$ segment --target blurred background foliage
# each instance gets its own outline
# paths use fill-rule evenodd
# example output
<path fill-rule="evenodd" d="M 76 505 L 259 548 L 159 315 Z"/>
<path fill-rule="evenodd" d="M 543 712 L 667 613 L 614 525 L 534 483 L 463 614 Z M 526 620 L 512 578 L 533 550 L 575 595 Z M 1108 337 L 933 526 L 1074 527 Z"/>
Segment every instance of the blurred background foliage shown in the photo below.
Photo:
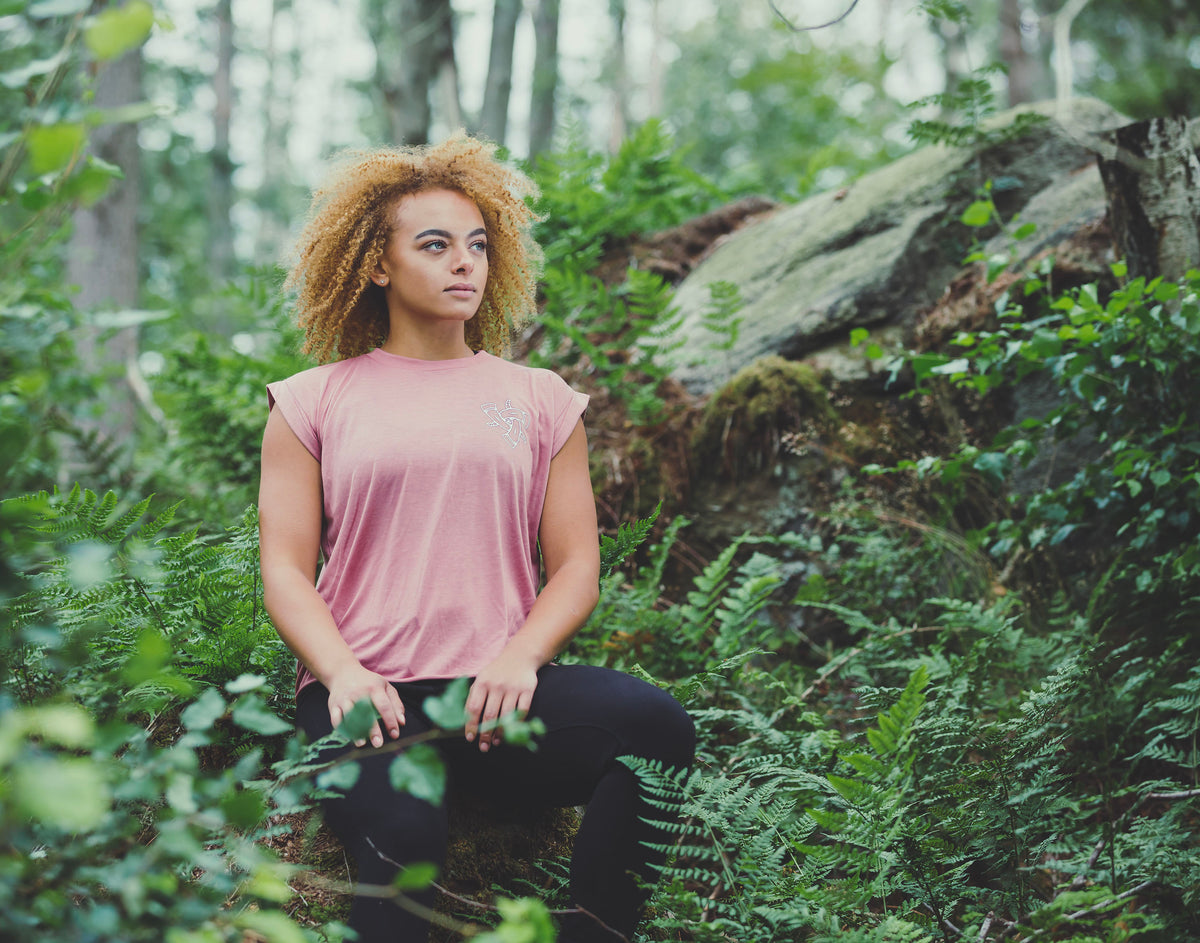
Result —
<path fill-rule="evenodd" d="M 298 919 L 285 868 L 257 842 L 275 829 L 267 813 L 303 806 L 301 791 L 275 788 L 273 763 L 301 762 L 287 731 L 289 661 L 262 614 L 252 518 L 266 381 L 302 369 L 279 268 L 324 158 L 344 145 L 421 142 L 459 125 L 486 129 L 540 181 L 549 271 L 530 358 L 570 369 L 581 352 L 633 424 L 662 422 L 669 372 L 655 356 L 672 308 L 664 280 L 635 269 L 603 282 L 592 271 L 609 247 L 752 193 L 787 201 L 839 186 L 914 147 L 912 121 L 968 128 L 989 108 L 1072 93 L 1099 96 L 1133 118 L 1186 113 L 1200 94 L 1200 13 L 1189 0 L 1021 0 L 825 3 L 615 0 L 605 5 L 404 0 L 396 2 L 0 0 L 0 681 L 0 937 L 16 940 L 297 940 L 336 937 L 337 923 Z M 1017 507 L 966 540 L 933 520 L 913 529 L 849 487 L 826 535 L 746 537 L 695 571 L 676 599 L 664 597 L 664 569 L 687 522 L 663 522 L 642 555 L 606 583 L 598 620 L 570 657 L 651 672 L 690 705 L 701 723 L 705 769 L 690 783 L 642 770 L 662 795 L 681 789 L 692 806 L 685 856 L 660 897 L 646 939 L 926 940 L 1028 933 L 1064 940 L 1181 940 L 1197 933 L 1196 752 L 1200 681 L 1192 666 L 1197 592 L 1195 419 L 1187 410 L 1196 364 L 1197 282 L 1137 285 L 1110 299 L 1046 298 L 1066 328 L 1091 323 L 1104 343 L 1130 349 L 1150 398 L 1130 397 L 1114 430 L 1129 449 L 1041 502 L 1028 517 Z M 988 603 L 988 552 L 1027 549 L 1101 518 L 1123 529 L 1109 572 L 1034 616 L 1013 593 Z M 1042 357 L 1040 343 L 1011 323 L 965 350 L 998 389 L 1012 380 L 993 351 Z M 1022 460 L 1023 430 L 984 454 L 963 450 L 932 470 L 952 504 L 955 478 Z M 838 628 L 826 638 L 791 630 L 779 607 L 833 613 Z M 1087 390 L 1059 420 L 1067 427 L 1108 406 Z M 715 339 L 736 330 L 736 305 L 714 297 Z M 1068 353 L 1080 364 L 1106 349 L 1069 335 Z M 922 625 L 899 624 L 894 609 L 921 611 Z M 1155 626 L 1131 629 L 1136 612 L 1154 613 Z M 656 634 L 674 633 L 687 644 L 653 645 Z"/>

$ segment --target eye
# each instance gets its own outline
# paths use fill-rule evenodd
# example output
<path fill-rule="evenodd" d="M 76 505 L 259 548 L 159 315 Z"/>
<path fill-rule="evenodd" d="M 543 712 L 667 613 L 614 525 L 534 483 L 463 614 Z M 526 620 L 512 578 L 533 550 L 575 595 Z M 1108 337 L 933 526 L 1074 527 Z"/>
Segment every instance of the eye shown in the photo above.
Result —
<path fill-rule="evenodd" d="M 486 239 L 479 239 L 472 242 L 472 247 L 478 251 L 485 252 L 488 244 Z"/>
<path fill-rule="evenodd" d="M 423 244 L 422 249 L 427 249 L 437 251 L 439 251 L 447 247 L 446 246 L 445 240 L 437 239 Z"/>

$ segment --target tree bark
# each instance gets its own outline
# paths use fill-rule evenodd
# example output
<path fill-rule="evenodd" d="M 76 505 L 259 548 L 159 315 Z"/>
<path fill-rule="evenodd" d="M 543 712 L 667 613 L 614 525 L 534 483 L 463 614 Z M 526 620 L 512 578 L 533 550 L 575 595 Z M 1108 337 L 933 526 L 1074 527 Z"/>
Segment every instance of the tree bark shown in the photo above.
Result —
<path fill-rule="evenodd" d="M 609 149 L 613 154 L 619 149 L 628 132 L 629 120 L 629 98 L 630 94 L 626 45 L 626 7 L 625 0 L 610 0 L 610 16 L 613 27 L 613 45 L 610 60 L 609 75 L 611 83 L 612 101 L 612 121 L 610 129 Z"/>
<path fill-rule="evenodd" d="M 517 22 L 522 8 L 522 0 L 495 0 L 487 76 L 479 125 L 482 134 L 495 142 L 504 144 L 507 134 L 508 112 L 512 84 L 513 54 Z"/>
<path fill-rule="evenodd" d="M 1132 124 L 1102 136 L 1116 146 L 1113 155 L 1100 157 L 1099 166 L 1107 197 L 1110 221 L 1119 253 L 1126 259 L 1130 276 L 1151 278 L 1158 275 L 1170 280 L 1181 279 L 1188 269 L 1200 265 L 1200 159 L 1196 147 L 1194 122 L 1185 118 L 1157 118 Z"/>
<path fill-rule="evenodd" d="M 556 98 L 558 83 L 558 40 L 560 0 L 537 0 L 534 16 L 535 46 L 535 56 L 531 98 L 529 156 L 533 158 L 551 148 L 556 125 Z"/>
<path fill-rule="evenodd" d="M 450 0 L 428 0 L 428 13 L 436 24 L 434 39 L 434 54 L 436 65 L 436 75 L 434 87 L 436 106 L 433 117 L 441 122 L 448 131 L 464 126 L 454 45 L 455 35 L 454 16 Z"/>
<path fill-rule="evenodd" d="M 217 0 L 215 11 L 217 31 L 217 66 L 213 78 L 215 101 L 213 117 L 214 139 L 211 155 L 212 177 L 208 204 L 209 217 L 208 258 L 211 272 L 216 279 L 223 281 L 232 274 L 234 256 L 231 217 L 234 199 L 233 176 L 233 163 L 230 151 L 230 132 L 234 93 L 232 78 L 232 69 L 234 50 L 232 11 L 232 0 Z"/>
<path fill-rule="evenodd" d="M 90 151 L 97 157 L 120 167 L 124 178 L 114 182 L 104 197 L 89 207 L 80 206 L 74 213 L 67 265 L 67 280 L 80 288 L 75 303 L 80 310 L 135 308 L 139 299 L 138 238 L 137 218 L 140 188 L 140 166 L 136 124 L 122 123 L 100 126 L 91 134 Z M 88 324 L 79 333 L 77 349 L 82 362 L 108 380 L 97 398 L 97 411 L 86 429 L 120 446 L 131 439 L 137 416 L 137 398 L 133 383 L 141 376 L 137 368 L 138 340 L 136 327 L 125 327 L 110 334 Z M 141 48 L 103 66 L 96 77 L 94 104 L 99 109 L 115 108 L 141 101 Z"/>
<path fill-rule="evenodd" d="M 389 138 L 395 144 L 420 145 L 428 143 L 432 116 L 431 92 L 434 81 L 442 78 L 446 68 L 445 43 L 447 25 L 451 36 L 449 64 L 453 64 L 453 24 L 450 0 L 371 0 L 369 14 L 377 26 L 371 33 L 376 49 L 376 84 L 384 98 L 384 109 Z"/>
<path fill-rule="evenodd" d="M 1034 62 L 1025 47 L 1022 29 L 1022 0 L 1002 0 L 999 15 L 999 48 L 1001 60 L 1006 67 L 1007 77 L 1007 98 L 1009 107 L 1034 101 Z"/>

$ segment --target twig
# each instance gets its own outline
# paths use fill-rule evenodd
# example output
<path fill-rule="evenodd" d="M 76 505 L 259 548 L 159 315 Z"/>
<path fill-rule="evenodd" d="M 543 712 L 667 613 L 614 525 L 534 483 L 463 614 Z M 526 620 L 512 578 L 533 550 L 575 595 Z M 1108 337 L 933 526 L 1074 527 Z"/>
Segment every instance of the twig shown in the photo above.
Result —
<path fill-rule="evenodd" d="M 868 646 L 864 645 L 851 649 L 827 665 L 807 688 L 800 694 L 798 699 L 801 703 L 805 702 L 821 682 L 856 655 L 861 654 Z M 946 626 L 925 626 L 909 628 L 872 640 L 872 643 L 880 643 L 904 636 L 922 632 L 943 631 L 953 627 Z"/>
<path fill-rule="evenodd" d="M 1193 798 L 1200 795 L 1200 789 L 1168 793 L 1149 793 L 1141 797 L 1126 810 L 1113 824 L 1113 834 L 1123 827 L 1126 821 L 1130 818 L 1147 802 L 1153 800 L 1169 800 Z M 1088 860 L 1082 873 L 1076 876 L 1068 889 L 1074 891 L 1081 889 L 1087 882 L 1087 874 L 1098 860 L 1108 843 L 1107 837 L 1101 837 Z"/>
<path fill-rule="evenodd" d="M 1153 885 L 1153 881 L 1146 881 L 1131 889 L 1113 897 L 1107 899 L 1082 910 L 1066 915 L 1063 919 L 1067 921 L 1077 921 L 1137 894 Z M 1057 928 L 1057 926 L 1049 926 L 1031 932 L 1026 939 L 1031 940 L 1041 937 Z"/>
<path fill-rule="evenodd" d="M 841 15 L 830 21 L 816 26 L 802 27 L 795 26 L 778 8 L 774 0 L 767 0 L 771 9 L 787 27 L 794 32 L 814 31 L 832 26 L 842 21 L 854 10 L 858 3 L 858 0 L 852 0 L 850 7 L 844 11 Z"/>

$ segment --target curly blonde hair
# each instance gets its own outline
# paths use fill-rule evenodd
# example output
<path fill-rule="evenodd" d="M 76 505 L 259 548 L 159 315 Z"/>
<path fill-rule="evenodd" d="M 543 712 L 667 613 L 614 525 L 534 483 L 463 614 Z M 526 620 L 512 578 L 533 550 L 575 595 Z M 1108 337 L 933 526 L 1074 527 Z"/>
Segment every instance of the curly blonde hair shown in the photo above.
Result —
<path fill-rule="evenodd" d="M 323 363 L 367 353 L 387 340 L 389 323 L 383 289 L 370 280 L 394 225 L 394 208 L 404 196 L 429 190 L 446 189 L 460 192 L 477 204 L 487 228 L 489 274 L 478 313 L 466 325 L 466 340 L 469 347 L 502 356 L 509 351 L 512 330 L 531 315 L 543 253 L 530 234 L 536 216 L 524 198 L 537 196 L 537 187 L 527 176 L 497 160 L 494 145 L 458 132 L 440 144 L 417 147 L 343 151 L 323 184 L 315 190 L 307 221 L 294 249 L 294 262 L 283 288 L 296 290 L 296 321 L 305 334 L 304 351 Z"/>

